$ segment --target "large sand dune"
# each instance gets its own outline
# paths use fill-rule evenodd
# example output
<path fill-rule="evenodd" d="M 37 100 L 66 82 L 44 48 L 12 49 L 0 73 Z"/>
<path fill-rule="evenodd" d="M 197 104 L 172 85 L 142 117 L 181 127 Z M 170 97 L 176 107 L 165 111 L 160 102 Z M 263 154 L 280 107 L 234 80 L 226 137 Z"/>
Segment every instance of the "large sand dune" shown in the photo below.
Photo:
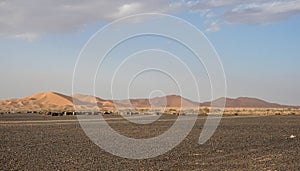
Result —
<path fill-rule="evenodd" d="M 98 110 L 96 109 L 114 110 L 116 107 L 125 109 L 128 108 L 153 108 L 151 109 L 159 108 L 188 109 L 194 109 L 200 107 L 207 106 L 207 107 L 211 106 L 211 102 L 197 103 L 177 95 L 170 95 L 161 97 L 157 97 L 149 99 L 140 99 L 118 100 L 115 101 L 102 99 L 97 97 L 87 95 L 77 94 L 70 96 L 54 92 L 47 92 L 45 93 L 40 93 L 36 94 L 23 98 L 19 99 L 15 99 L 5 100 L 0 101 L 0 110 L 3 111 L 28 111 L 33 110 L 37 111 L 42 110 L 52 111 L 73 110 Z M 275 103 L 271 103 L 255 98 L 241 97 L 236 99 L 226 98 L 220 98 L 212 102 L 217 106 L 221 105 L 224 100 L 226 100 L 226 108 L 296 108 L 296 106 L 281 105 Z"/>

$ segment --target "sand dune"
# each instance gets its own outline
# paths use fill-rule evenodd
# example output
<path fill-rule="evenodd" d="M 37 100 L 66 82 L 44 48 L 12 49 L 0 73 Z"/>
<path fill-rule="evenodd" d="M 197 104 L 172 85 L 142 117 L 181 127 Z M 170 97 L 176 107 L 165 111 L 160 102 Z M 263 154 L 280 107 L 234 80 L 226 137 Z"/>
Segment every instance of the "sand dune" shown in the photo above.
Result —
<path fill-rule="evenodd" d="M 151 108 L 162 108 L 185 109 L 194 109 L 200 106 L 210 106 L 211 102 L 197 103 L 177 95 L 170 95 L 162 97 L 157 97 L 150 99 L 141 99 L 119 100 L 115 101 L 102 99 L 97 97 L 87 95 L 77 94 L 69 96 L 54 92 L 48 92 L 44 93 L 40 93 L 20 99 L 0 100 L 0 111 L 7 111 L 11 110 L 20 111 L 28 111 L 33 110 L 38 111 L 40 110 L 55 111 L 74 110 L 74 106 L 78 110 L 96 110 L 101 109 L 110 110 L 114 110 L 116 107 L 125 109 L 128 108 Z M 274 103 L 270 103 L 256 98 L 241 97 L 236 99 L 226 98 L 220 98 L 212 102 L 218 106 L 226 99 L 226 108 L 291 108 L 289 107 L 296 108 L 295 106 L 282 105 Z"/>
<path fill-rule="evenodd" d="M 225 107 L 228 108 L 294 108 L 298 106 L 280 105 L 282 104 L 271 103 L 260 99 L 254 98 L 244 97 L 240 97 L 235 99 L 231 98 L 220 98 L 211 102 L 208 102 L 201 103 L 201 106 L 211 106 L 211 103 L 213 103 L 216 105 L 214 106 L 219 106 L 221 107 L 226 100 L 226 104 Z"/>
<path fill-rule="evenodd" d="M 49 92 L 45 93 L 42 93 L 36 94 L 19 100 L 25 102 L 40 104 L 43 105 L 48 105 L 65 106 L 73 106 L 73 102 L 72 97 L 71 97 L 61 94 L 53 92 Z"/>
<path fill-rule="evenodd" d="M 73 108 L 72 98 L 68 96 L 61 94 L 53 92 L 49 92 L 45 93 L 40 93 L 29 96 L 24 98 L 11 100 L 7 100 L 3 103 L 1 103 L 1 110 L 18 110 L 22 111 L 39 110 L 69 110 Z"/>
<path fill-rule="evenodd" d="M 116 101 L 116 104 L 120 107 L 124 107 L 124 108 L 128 107 L 139 108 L 172 108 L 176 109 L 183 108 L 197 108 L 199 105 L 199 103 L 194 102 L 176 95 L 167 95 L 169 96 L 150 98 L 152 99 L 138 99 L 122 100 Z"/>
<path fill-rule="evenodd" d="M 80 106 L 87 106 L 94 107 L 96 106 L 100 108 L 113 108 L 115 107 L 113 101 L 109 100 L 105 100 L 98 97 L 88 95 L 76 94 L 72 96 L 74 104 Z"/>

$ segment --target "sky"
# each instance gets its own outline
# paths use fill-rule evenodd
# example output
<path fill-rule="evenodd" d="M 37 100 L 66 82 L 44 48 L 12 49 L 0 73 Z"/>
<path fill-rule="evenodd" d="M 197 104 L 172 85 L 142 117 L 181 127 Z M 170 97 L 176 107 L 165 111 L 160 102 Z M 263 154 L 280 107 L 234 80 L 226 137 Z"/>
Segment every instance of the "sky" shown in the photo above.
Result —
<path fill-rule="evenodd" d="M 225 1 L 219 0 L 178 1 L 160 0 L 139 1 L 135 0 L 91 0 L 87 1 L 71 0 L 55 0 L 51 1 L 39 0 L 0 0 L 0 72 L 1 84 L 0 99 L 20 98 L 39 92 L 53 91 L 72 95 L 72 81 L 74 68 L 80 51 L 89 39 L 100 29 L 112 22 L 123 17 L 143 13 L 161 13 L 175 16 L 190 23 L 203 32 L 216 50 L 222 63 L 226 77 L 227 97 L 253 97 L 284 104 L 300 105 L 300 66 L 300 38 L 300 0 L 229 0 Z M 201 101 L 210 100 L 209 81 L 203 65 L 196 65 L 191 55 L 178 44 L 164 38 L 149 36 L 129 41 L 116 49 L 116 52 L 110 54 L 104 68 L 97 73 L 96 86 L 96 95 L 105 98 L 111 98 L 110 88 L 106 84 L 107 78 L 101 77 L 101 75 L 111 78 L 118 64 L 127 56 L 139 50 L 146 49 L 161 49 L 165 51 L 149 51 L 134 55 L 121 69 L 113 87 L 114 97 L 123 98 L 129 94 L 133 98 L 153 96 L 153 91 L 161 88 L 164 92 L 159 95 L 178 93 L 178 88 L 172 79 L 165 74 L 154 71 L 142 74 L 132 81 L 132 87 L 128 88 L 130 78 L 138 71 L 131 68 L 142 68 L 142 66 L 163 67 L 188 84 L 194 84 L 186 80 L 188 75 L 170 54 L 164 52 L 178 53 L 179 58 L 183 61 L 197 78 L 196 82 L 200 85 Z M 91 85 L 83 85 L 81 92 L 85 94 L 84 88 Z M 187 87 L 190 94 L 194 93 L 191 87 Z"/>

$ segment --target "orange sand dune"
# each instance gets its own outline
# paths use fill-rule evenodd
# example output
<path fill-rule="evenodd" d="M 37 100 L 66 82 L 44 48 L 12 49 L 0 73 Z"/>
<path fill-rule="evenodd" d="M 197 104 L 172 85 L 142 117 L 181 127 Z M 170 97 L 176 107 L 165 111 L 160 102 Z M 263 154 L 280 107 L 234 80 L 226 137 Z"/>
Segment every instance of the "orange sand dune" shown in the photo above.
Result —
<path fill-rule="evenodd" d="M 164 101 L 168 102 L 167 103 L 166 107 L 173 108 L 177 108 L 175 107 L 181 108 L 179 107 L 186 108 L 194 108 L 199 106 L 199 103 L 194 102 L 190 100 L 189 100 L 177 95 L 168 95 L 170 96 L 162 97 L 157 97 L 152 99 L 154 103 L 155 104 L 157 105 L 161 103 L 165 103 Z"/>
<path fill-rule="evenodd" d="M 121 100 L 117 101 L 118 106 L 138 108 L 177 108 L 175 109 L 182 108 L 195 108 L 199 106 L 199 103 L 193 102 L 180 96 L 174 95 L 170 95 L 162 97 L 157 97 L 150 99 L 139 99 Z"/>
<path fill-rule="evenodd" d="M 61 94 L 53 92 L 45 92 L 47 93 L 42 93 L 36 94 L 19 100 L 27 102 L 26 101 L 32 104 L 48 105 L 63 106 L 73 106 L 72 98 L 68 96 Z"/>
<path fill-rule="evenodd" d="M 113 101 L 109 100 L 105 100 L 97 97 L 86 95 L 78 94 L 76 94 L 71 97 L 73 97 L 73 101 L 76 106 L 77 107 L 81 108 L 85 108 L 85 109 L 90 107 L 91 108 L 99 107 L 100 108 L 107 108 L 114 109 L 115 107 Z"/>
<path fill-rule="evenodd" d="M 63 110 L 68 109 L 68 110 L 73 108 L 72 98 L 68 96 L 61 94 L 53 92 L 47 92 L 45 93 L 41 93 L 30 96 L 24 98 L 11 100 L 7 100 L 2 103 L 1 104 L 1 110 Z"/>
<path fill-rule="evenodd" d="M 150 99 L 140 99 L 120 100 L 114 101 L 110 100 L 106 100 L 96 97 L 86 95 L 82 95 L 78 94 L 71 96 L 67 96 L 59 93 L 53 92 L 48 92 L 44 93 L 40 93 L 20 99 L 0 100 L 0 111 L 6 111 L 10 110 L 19 111 L 28 111 L 33 110 L 37 111 L 42 110 L 53 111 L 74 110 L 74 106 L 76 110 L 99 110 L 97 109 L 113 110 L 117 108 L 115 107 L 126 109 L 133 107 L 133 108 L 158 109 L 162 108 L 183 109 L 195 109 L 201 106 L 210 106 L 211 102 L 200 103 L 194 102 L 176 95 L 170 95 L 162 97 L 157 97 Z M 289 108 L 287 107 L 300 108 L 296 106 L 290 106 L 271 103 L 259 99 L 244 97 L 234 99 L 226 98 L 221 98 L 214 101 L 217 105 L 222 101 L 226 100 L 226 107 L 229 108 Z"/>

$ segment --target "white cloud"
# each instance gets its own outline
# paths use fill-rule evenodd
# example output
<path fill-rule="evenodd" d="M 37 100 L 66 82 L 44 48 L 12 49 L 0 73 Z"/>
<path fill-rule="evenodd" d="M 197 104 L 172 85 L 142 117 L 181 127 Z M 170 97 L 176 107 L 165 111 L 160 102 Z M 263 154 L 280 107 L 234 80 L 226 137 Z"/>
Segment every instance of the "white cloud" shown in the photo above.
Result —
<path fill-rule="evenodd" d="M 208 22 L 208 28 L 203 31 L 207 32 L 216 32 L 220 30 L 220 25 L 218 21 L 211 21 L 213 22 Z"/>
<path fill-rule="evenodd" d="M 138 13 L 153 12 L 174 14 L 174 13 L 186 10 L 192 12 L 200 13 L 199 17 L 203 17 L 208 27 L 206 30 L 208 32 L 220 30 L 220 23 L 241 24 L 268 24 L 281 21 L 293 16 L 300 14 L 300 0 L 210 0 L 182 1 L 184 0 L 150 0 L 146 1 L 130 0 L 89 0 L 85 1 L 79 0 L 25 0 L 0 0 L 0 37 L 9 37 L 30 40 L 35 40 L 44 34 L 77 31 L 82 29 L 89 25 L 95 24 L 101 21 L 110 21 L 125 16 Z"/>
<path fill-rule="evenodd" d="M 285 20 L 293 16 L 300 15 L 300 0 L 246 0 L 248 1 L 240 0 L 206 0 L 202 1 L 197 1 L 189 4 L 190 9 L 197 11 L 207 11 L 207 13 L 210 11 L 218 11 L 218 16 L 217 14 L 216 18 L 224 20 L 225 23 L 236 24 L 269 24 Z"/>
<path fill-rule="evenodd" d="M 49 33 L 77 31 L 88 25 L 94 24 L 101 21 L 109 21 L 132 14 L 150 12 L 158 12 L 171 13 L 181 6 L 168 0 L 151 0 L 147 1 L 129 0 L 90 0 L 86 1 L 78 0 L 52 0 L 54 1 L 42 0 L 0 0 L 0 37 L 8 37 L 29 39 L 33 39 L 41 35 Z"/>
<path fill-rule="evenodd" d="M 132 14 L 136 12 L 141 8 L 141 4 L 135 3 L 131 3 L 133 4 L 125 4 L 120 7 L 119 6 L 118 13 L 116 16 L 117 17 L 121 17 L 123 16 Z"/>
<path fill-rule="evenodd" d="M 300 1 L 298 0 L 287 0 L 283 1 L 273 1 L 261 3 L 256 3 L 258 2 L 253 3 L 243 4 L 238 6 L 234 8 L 230 11 L 228 11 L 224 14 L 224 18 L 230 23 L 235 24 L 239 24 L 243 23 L 250 24 L 269 24 L 287 19 L 292 16 L 300 14 Z"/>
<path fill-rule="evenodd" d="M 40 39 L 40 35 L 33 33 L 25 33 L 21 34 L 17 34 L 11 37 L 18 39 L 22 39 L 32 42 L 30 41 L 34 41 L 38 39 L 39 37 Z"/>

